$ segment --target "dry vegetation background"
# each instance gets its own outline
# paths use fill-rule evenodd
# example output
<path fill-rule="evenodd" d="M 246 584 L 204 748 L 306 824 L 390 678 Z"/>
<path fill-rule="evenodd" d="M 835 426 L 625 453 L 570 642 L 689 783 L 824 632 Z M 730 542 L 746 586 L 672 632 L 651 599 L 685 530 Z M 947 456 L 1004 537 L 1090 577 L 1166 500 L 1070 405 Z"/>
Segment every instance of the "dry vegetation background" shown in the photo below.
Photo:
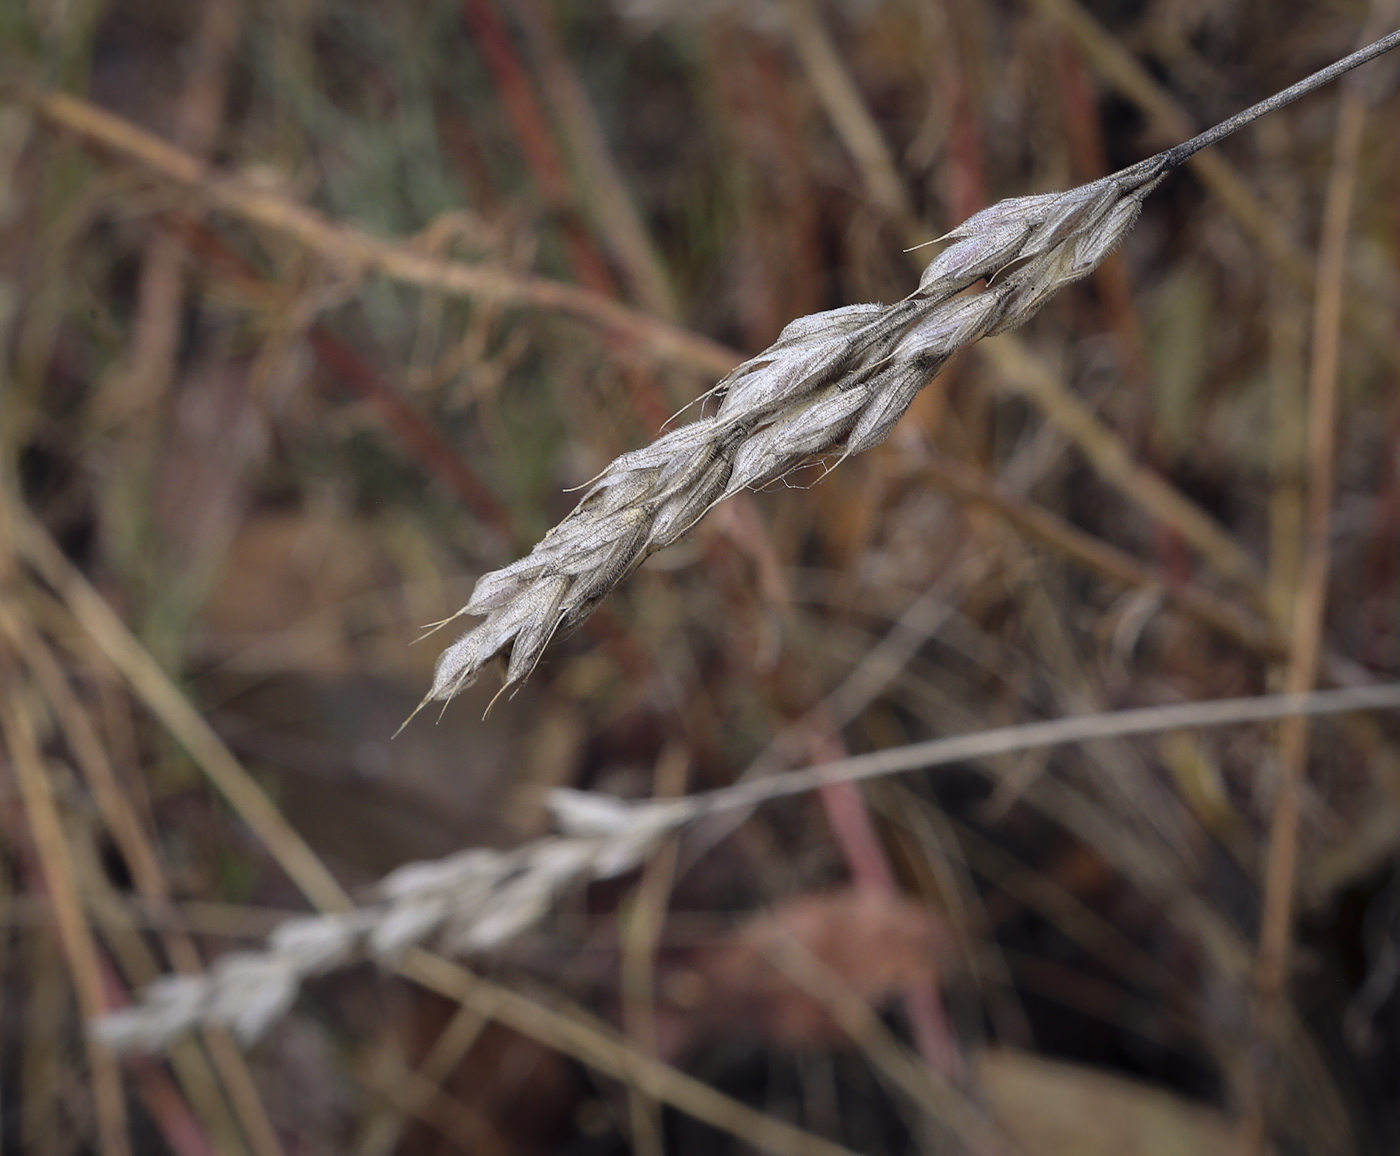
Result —
<path fill-rule="evenodd" d="M 484 721 L 488 684 L 389 739 L 429 684 L 439 641 L 411 642 L 568 511 L 575 488 L 802 313 L 907 294 L 929 253 L 903 253 L 999 197 L 1070 187 L 1176 142 L 1400 24 L 1386 0 L 855 0 L 823 4 L 752 1 L 0 0 L 0 369 L 5 507 L 0 522 L 0 1151 L 30 1153 L 539 1153 L 862 1152 L 1383 1152 L 1400 1142 L 1400 729 L 1385 715 L 1089 744 L 823 791 L 688 833 L 629 876 L 565 895 L 543 925 L 464 971 L 420 962 L 415 983 L 363 966 L 316 981 L 268 1037 L 246 1053 L 213 1030 L 156 1058 L 118 1060 L 82 1035 L 82 1017 L 123 1003 L 149 979 L 258 942 L 286 912 L 358 892 L 399 863 L 539 837 L 546 789 L 565 785 L 638 797 L 711 788 L 751 774 L 1032 718 L 1400 677 L 1400 100 L 1388 58 L 1260 124 L 1165 183 L 1120 254 L 1010 340 L 991 339 L 953 363 L 877 451 L 718 508 L 686 542 L 657 556 Z M 1293 881 L 1298 905 L 1284 987 L 1260 912 Z"/>

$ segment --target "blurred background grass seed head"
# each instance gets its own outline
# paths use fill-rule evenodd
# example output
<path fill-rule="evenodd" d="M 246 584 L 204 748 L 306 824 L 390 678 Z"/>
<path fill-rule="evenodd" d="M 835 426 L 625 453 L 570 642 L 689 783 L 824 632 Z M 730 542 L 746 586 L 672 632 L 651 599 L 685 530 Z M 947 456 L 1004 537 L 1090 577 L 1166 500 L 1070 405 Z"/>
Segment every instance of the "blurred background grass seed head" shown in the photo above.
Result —
<path fill-rule="evenodd" d="M 825 474 L 830 459 L 719 505 L 686 538 L 654 555 L 490 713 L 495 674 L 389 740 L 429 687 L 443 635 L 413 642 L 566 515 L 588 481 L 803 314 L 909 295 L 936 248 L 906 252 L 1001 198 L 1068 189 L 1146 158 L 1400 25 L 1394 0 L 919 0 L 564 3 L 554 0 L 0 0 L 0 1053 L 0 1153 L 588 1153 L 731 1152 L 1385 1152 L 1400 1142 L 1400 730 L 1383 714 L 1092 742 L 822 790 L 663 841 L 639 870 L 563 891 L 537 927 L 462 968 L 426 954 L 315 979 L 265 1040 L 245 1051 L 212 1029 L 147 1060 L 118 1059 L 82 1027 L 163 973 L 195 973 L 312 905 L 335 908 L 399 865 L 478 847 L 506 851 L 548 834 L 551 788 L 662 796 L 959 732 L 1101 710 L 1395 680 L 1400 674 L 1400 171 L 1398 62 L 1387 57 L 1252 127 L 1166 180 L 1120 249 L 1011 337 L 987 339 L 950 360 L 883 444 Z"/>

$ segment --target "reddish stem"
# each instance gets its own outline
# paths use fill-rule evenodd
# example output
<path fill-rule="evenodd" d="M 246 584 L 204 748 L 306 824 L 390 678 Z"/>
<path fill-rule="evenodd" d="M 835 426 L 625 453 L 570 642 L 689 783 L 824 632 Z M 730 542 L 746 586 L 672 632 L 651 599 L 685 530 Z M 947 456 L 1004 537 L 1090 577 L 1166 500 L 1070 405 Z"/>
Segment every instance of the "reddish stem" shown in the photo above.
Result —
<path fill-rule="evenodd" d="M 617 283 L 602 253 L 576 216 L 568 171 L 554 141 L 546 114 L 504 23 L 491 0 L 462 0 L 461 10 L 476 47 L 493 78 L 529 170 L 548 207 L 561 214 L 570 263 L 581 284 L 612 297 L 618 297 Z"/>
<path fill-rule="evenodd" d="M 405 448 L 483 520 L 508 538 L 514 537 L 511 513 L 495 496 L 483 480 L 470 468 L 426 419 L 351 347 L 324 328 L 317 326 L 310 331 L 309 340 L 321 363 L 369 402 Z"/>
<path fill-rule="evenodd" d="M 510 540 L 516 540 L 512 514 L 480 477 L 456 452 L 426 419 L 351 347 L 319 324 L 311 329 L 308 336 L 320 363 L 371 403 L 409 453 L 482 520 Z M 208 227 L 190 218 L 176 218 L 183 245 L 234 277 L 247 281 L 259 281 L 258 273 L 251 263 Z"/>
<path fill-rule="evenodd" d="M 897 879 L 859 788 L 855 783 L 834 783 L 819 788 L 819 795 L 827 818 L 857 888 L 871 894 L 894 895 L 899 891 Z M 901 992 L 918 1052 L 935 1071 L 952 1078 L 962 1071 L 961 1054 L 951 1030 L 937 983 L 909 984 Z M 808 741 L 814 763 L 832 761 L 849 754 L 845 742 L 832 730 L 813 733 Z"/>

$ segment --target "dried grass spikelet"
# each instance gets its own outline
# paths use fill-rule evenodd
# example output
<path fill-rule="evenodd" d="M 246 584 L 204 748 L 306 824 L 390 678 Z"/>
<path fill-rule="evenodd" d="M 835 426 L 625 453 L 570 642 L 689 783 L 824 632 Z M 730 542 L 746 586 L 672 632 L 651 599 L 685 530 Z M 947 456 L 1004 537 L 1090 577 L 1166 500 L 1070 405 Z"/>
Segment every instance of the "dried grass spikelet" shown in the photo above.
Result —
<path fill-rule="evenodd" d="M 781 477 L 819 456 L 857 454 L 882 442 L 919 392 L 953 354 L 981 338 L 1019 326 L 1062 287 L 1091 273 L 1131 228 L 1145 198 L 1171 167 L 1162 154 L 1116 174 L 1065 192 L 1008 199 L 981 211 L 946 235 L 953 242 L 926 269 L 915 292 L 893 305 L 853 305 L 800 318 L 787 326 L 771 347 L 737 367 L 709 392 L 718 409 L 614 460 L 591 484 L 574 510 L 523 558 L 481 578 L 460 614 L 485 617 L 441 655 L 427 700 L 449 700 L 471 684 L 492 660 L 504 661 L 504 691 L 517 686 L 530 674 L 552 636 L 578 626 L 609 593 L 651 553 L 680 539 L 717 501 Z M 976 292 L 963 292 L 985 277 L 992 282 Z"/>
<path fill-rule="evenodd" d="M 411 863 L 392 872 L 376 886 L 376 902 L 345 912 L 293 918 L 276 927 L 261 950 L 232 952 L 218 959 L 204 975 L 168 975 L 147 986 L 139 1002 L 93 1021 L 91 1030 L 119 1052 L 151 1052 L 198 1025 L 221 1025 L 252 1043 L 284 1015 L 304 981 L 364 958 L 389 965 L 411 946 L 429 945 L 455 955 L 497 949 L 541 921 L 558 895 L 573 884 L 620 875 L 638 865 L 662 838 L 695 816 L 695 807 L 685 802 L 630 804 L 607 797 L 560 789 L 549 800 L 561 834 L 542 838 L 507 852 L 476 848 L 439 860 Z"/>

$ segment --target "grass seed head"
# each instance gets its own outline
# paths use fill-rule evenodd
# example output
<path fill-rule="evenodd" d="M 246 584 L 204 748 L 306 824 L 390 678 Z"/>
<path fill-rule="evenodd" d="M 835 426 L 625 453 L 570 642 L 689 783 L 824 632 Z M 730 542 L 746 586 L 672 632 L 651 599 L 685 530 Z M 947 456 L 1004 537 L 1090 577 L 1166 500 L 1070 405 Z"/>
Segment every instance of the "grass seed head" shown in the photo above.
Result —
<path fill-rule="evenodd" d="M 503 660 L 505 691 L 525 681 L 554 635 L 574 628 L 651 553 L 680 539 L 717 501 L 784 476 L 819 455 L 860 453 L 883 441 L 918 393 L 953 354 L 984 337 L 1025 323 L 1058 289 L 1089 274 L 1123 238 L 1165 170 L 1151 161 L 1063 193 L 1011 198 L 977 213 L 947 235 L 953 242 L 930 263 L 913 295 L 892 305 L 859 304 L 807 316 L 789 323 L 772 346 L 737 367 L 711 390 L 718 410 L 664 434 L 648 446 L 619 456 L 595 479 L 573 511 L 537 544 L 528 556 L 481 578 L 462 613 L 485 617 L 440 656 L 429 699 L 449 700 L 470 685 L 492 660 Z"/>

